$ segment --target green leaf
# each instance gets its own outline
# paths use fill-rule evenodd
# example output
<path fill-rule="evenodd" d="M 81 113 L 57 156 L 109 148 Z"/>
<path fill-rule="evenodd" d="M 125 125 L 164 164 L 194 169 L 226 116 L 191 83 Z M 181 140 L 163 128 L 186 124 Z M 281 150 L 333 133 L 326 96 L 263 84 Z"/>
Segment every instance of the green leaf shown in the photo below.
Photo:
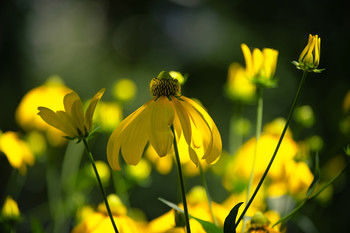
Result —
<path fill-rule="evenodd" d="M 312 194 L 319 183 L 320 179 L 320 172 L 319 161 L 319 157 L 318 153 L 316 153 L 315 160 L 315 171 L 314 178 L 311 184 L 308 189 L 306 196 L 306 198 L 309 198 Z"/>
<path fill-rule="evenodd" d="M 200 223 L 205 231 L 205 232 L 210 233 L 223 233 L 223 230 L 217 226 L 213 223 L 194 217 L 190 215 L 189 216 L 189 217 L 194 219 Z M 177 211 L 184 213 L 184 211 L 178 206 L 177 205 L 162 198 L 158 198 L 160 201 L 172 208 L 176 210 Z"/>
<path fill-rule="evenodd" d="M 224 224 L 224 233 L 236 233 L 236 219 L 239 208 L 243 203 L 244 202 L 239 202 L 241 203 L 236 204 L 231 210 L 229 214 L 226 218 Z"/>

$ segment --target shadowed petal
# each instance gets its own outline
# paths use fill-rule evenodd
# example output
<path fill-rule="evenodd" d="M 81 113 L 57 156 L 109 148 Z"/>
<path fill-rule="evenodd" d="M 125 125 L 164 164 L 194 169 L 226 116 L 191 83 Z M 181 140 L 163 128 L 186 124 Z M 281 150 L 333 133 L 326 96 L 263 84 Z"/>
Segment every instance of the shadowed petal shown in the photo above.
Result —
<path fill-rule="evenodd" d="M 183 101 L 179 100 L 178 99 L 174 97 L 172 100 L 172 103 L 175 109 L 176 113 L 176 114 L 181 124 L 181 127 L 188 145 L 190 145 L 191 141 L 191 126 L 190 119 L 188 115 L 188 113 L 186 109 L 182 104 Z"/>
<path fill-rule="evenodd" d="M 150 107 L 150 125 L 151 127 L 149 133 L 149 140 L 152 145 L 159 156 L 165 156 L 170 150 L 172 146 L 174 137 L 173 133 L 171 131 L 170 127 L 173 123 L 174 119 L 174 109 L 167 97 L 163 96 L 155 100 Z"/>
<path fill-rule="evenodd" d="M 86 108 L 85 117 L 85 125 L 88 132 L 90 132 L 92 128 L 92 121 L 94 112 L 97 104 L 101 98 L 105 91 L 105 88 L 103 88 L 95 94 L 93 98 L 91 100 L 87 109 Z"/>
<path fill-rule="evenodd" d="M 60 130 L 69 136 L 71 136 L 75 135 L 75 130 L 70 126 L 72 125 L 62 121 L 62 117 L 61 117 L 50 109 L 45 107 L 38 107 L 39 112 L 38 115 L 48 124 Z"/>
<path fill-rule="evenodd" d="M 80 98 L 76 92 L 72 92 L 66 95 L 65 94 L 64 101 L 63 99 L 65 109 L 67 114 L 71 116 L 72 119 L 75 126 L 80 130 L 82 134 L 86 134 L 86 131 L 84 125 L 85 120 L 84 119 L 84 115 L 83 110 L 82 103 Z"/>

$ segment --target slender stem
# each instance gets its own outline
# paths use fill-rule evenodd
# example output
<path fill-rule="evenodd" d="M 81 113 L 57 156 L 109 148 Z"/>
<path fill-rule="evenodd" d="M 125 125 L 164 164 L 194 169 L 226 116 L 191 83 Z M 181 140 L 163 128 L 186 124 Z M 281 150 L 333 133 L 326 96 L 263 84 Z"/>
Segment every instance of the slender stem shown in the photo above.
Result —
<path fill-rule="evenodd" d="M 247 206 L 250 196 L 253 180 L 257 154 L 258 148 L 258 143 L 261 133 L 262 124 L 263 110 L 263 104 L 262 89 L 261 87 L 257 87 L 257 107 L 256 126 L 255 145 L 254 153 L 253 158 L 251 171 L 248 185 L 247 189 L 246 204 L 247 202 L 246 206 Z M 242 228 L 242 232 L 244 232 L 246 219 L 243 219 L 244 223 Z"/>
<path fill-rule="evenodd" d="M 246 212 L 250 206 L 260 188 L 263 183 L 274 160 L 276 156 L 283 139 L 289 125 L 290 120 L 293 113 L 303 85 L 305 78 L 306 80 L 307 73 L 308 72 L 304 71 L 296 94 L 293 101 L 286 123 L 279 140 L 275 150 L 267 167 L 255 190 L 244 209 L 242 213 L 238 219 L 236 223 L 236 227 L 242 219 Z"/>
<path fill-rule="evenodd" d="M 106 195 L 104 191 L 100 177 L 96 167 L 95 162 L 93 158 L 92 154 L 88 146 L 86 139 L 84 137 L 83 141 L 85 148 L 88 153 L 90 161 L 96 176 L 99 186 L 100 189 L 106 206 L 107 211 L 111 220 L 114 230 L 117 233 L 119 233 L 116 225 L 114 221 L 114 219 L 112 213 L 110 209 Z"/>
<path fill-rule="evenodd" d="M 209 208 L 213 223 L 217 225 L 218 225 L 217 220 L 215 217 L 212 206 L 212 200 L 210 195 L 208 186 L 206 181 L 204 172 L 201 164 L 199 163 L 200 176 L 201 180 L 202 183 L 206 191 L 206 192 L 208 203 Z"/>
<path fill-rule="evenodd" d="M 181 190 L 182 198 L 184 209 L 184 213 L 185 217 L 186 227 L 187 233 L 191 233 L 189 221 L 189 216 L 186 198 L 185 188 L 184 187 L 184 183 L 181 166 L 179 154 L 177 145 L 175 133 L 173 125 L 171 125 L 171 129 L 173 133 L 174 137 L 174 142 L 173 140 L 175 156 L 178 170 L 180 184 Z"/>

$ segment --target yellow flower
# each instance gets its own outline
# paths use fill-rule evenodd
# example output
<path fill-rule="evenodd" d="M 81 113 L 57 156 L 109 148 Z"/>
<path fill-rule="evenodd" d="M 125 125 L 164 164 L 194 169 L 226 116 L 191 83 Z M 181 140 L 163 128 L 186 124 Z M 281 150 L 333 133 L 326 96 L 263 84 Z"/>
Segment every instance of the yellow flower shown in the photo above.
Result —
<path fill-rule="evenodd" d="M 228 78 L 226 88 L 226 92 L 229 98 L 233 99 L 234 100 L 239 100 L 246 101 L 248 102 L 253 100 L 255 95 L 256 87 L 247 77 L 247 73 L 245 69 L 240 64 L 236 63 L 232 63 L 229 67 L 228 74 Z"/>
<path fill-rule="evenodd" d="M 176 140 L 179 141 L 182 136 L 185 139 L 190 159 L 197 165 L 199 162 L 198 155 L 209 164 L 217 160 L 221 153 L 222 147 L 221 137 L 217 128 L 214 122 L 206 111 L 196 102 L 180 94 L 180 85 L 178 81 L 169 75 L 169 73 L 162 71 L 157 78 L 153 78 L 150 85 L 151 92 L 154 97 L 121 122 L 111 135 L 108 142 L 107 149 L 107 155 L 109 163 L 113 169 L 121 169 L 119 163 L 119 155 L 120 151 L 126 163 L 136 165 L 140 160 L 147 142 L 151 144 L 159 156 L 162 157 L 168 154 L 173 147 L 174 136 L 170 127 L 173 126 L 175 131 Z"/>
<path fill-rule="evenodd" d="M 2 151 L 6 156 L 11 166 L 17 169 L 18 169 L 21 174 L 25 174 L 27 170 L 27 165 L 33 165 L 35 161 L 34 156 L 28 144 L 24 141 L 20 139 L 18 133 L 10 131 L 0 134 L 0 151 Z"/>
<path fill-rule="evenodd" d="M 51 127 L 42 120 L 37 114 L 37 109 L 40 105 L 51 109 L 54 111 L 56 111 L 64 109 L 63 103 L 61 101 L 65 95 L 72 91 L 72 90 L 65 86 L 62 80 L 59 76 L 52 76 L 42 85 L 34 88 L 24 95 L 16 111 L 16 120 L 23 129 L 27 131 L 36 130 L 45 131 L 48 141 L 51 145 L 58 146 L 64 144 L 66 140 L 63 140 L 63 133 L 55 128 Z"/>
<path fill-rule="evenodd" d="M 7 197 L 3 206 L 1 214 L 4 218 L 13 219 L 18 219 L 20 216 L 20 212 L 17 203 L 11 196 L 7 196 Z"/>
<path fill-rule="evenodd" d="M 99 233 L 114 232 L 112 224 L 110 219 L 107 213 L 104 203 L 101 203 L 98 208 L 98 211 L 92 213 L 88 213 L 86 217 L 72 230 L 72 233 Z M 107 198 L 110 205 L 113 217 L 118 229 L 120 233 L 133 233 L 144 232 L 140 228 L 136 222 L 126 215 L 127 213 L 126 207 L 123 205 L 118 196 L 111 194 Z"/>
<path fill-rule="evenodd" d="M 132 80 L 124 78 L 125 79 L 121 79 L 116 82 L 113 87 L 113 94 L 116 99 L 123 102 L 127 102 L 132 100 L 135 96 L 137 91 L 137 89 L 136 85 Z"/>
<path fill-rule="evenodd" d="M 246 229 L 245 233 L 278 233 L 280 232 L 278 229 L 270 227 L 270 223 L 269 219 L 261 212 L 259 211 L 255 213 L 252 218 L 247 225 L 247 231 Z"/>
<path fill-rule="evenodd" d="M 308 43 L 304 49 L 300 54 L 298 62 L 293 62 L 299 70 L 300 69 L 310 72 L 320 72 L 323 70 L 321 69 L 315 69 L 318 67 L 320 59 L 320 47 L 321 39 L 316 35 L 312 36 L 311 33 L 309 36 Z"/>
<path fill-rule="evenodd" d="M 93 121 L 97 123 L 102 131 L 108 132 L 112 132 L 114 130 L 115 126 L 119 124 L 121 122 L 122 118 L 122 108 L 119 104 L 112 102 L 108 102 L 100 101 L 97 107 L 96 108 L 95 113 L 93 119 Z"/>
<path fill-rule="evenodd" d="M 92 129 L 92 120 L 96 105 L 101 98 L 105 90 L 106 89 L 102 89 L 95 94 L 90 103 L 84 114 L 81 100 L 77 93 L 73 91 L 65 96 L 63 101 L 64 105 L 65 111 L 57 111 L 55 112 L 48 108 L 44 107 L 38 107 L 39 112 L 38 114 L 45 122 L 54 127 L 60 130 L 65 133 L 68 139 L 73 139 L 77 138 L 80 139 L 84 138 L 88 136 Z"/>
<path fill-rule="evenodd" d="M 272 87 L 276 85 L 276 80 L 273 79 L 275 74 L 276 67 L 277 65 L 278 51 L 273 49 L 268 48 L 264 48 L 262 51 L 256 48 L 255 48 L 252 53 L 246 44 L 241 44 L 241 48 L 244 56 L 246 65 L 246 69 L 248 77 L 255 85 L 263 87 Z"/>

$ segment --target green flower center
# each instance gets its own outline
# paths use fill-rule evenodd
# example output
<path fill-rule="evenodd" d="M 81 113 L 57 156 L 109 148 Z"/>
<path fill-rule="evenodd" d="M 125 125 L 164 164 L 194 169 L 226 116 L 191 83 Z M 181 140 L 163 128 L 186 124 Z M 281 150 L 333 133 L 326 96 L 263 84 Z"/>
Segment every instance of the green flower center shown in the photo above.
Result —
<path fill-rule="evenodd" d="M 179 96 L 181 91 L 181 87 L 177 79 L 171 77 L 169 73 L 164 71 L 162 71 L 158 76 L 158 77 L 152 79 L 150 85 L 150 90 L 153 96 L 157 97 L 164 96 L 168 96 L 166 97 L 173 96 Z"/>

